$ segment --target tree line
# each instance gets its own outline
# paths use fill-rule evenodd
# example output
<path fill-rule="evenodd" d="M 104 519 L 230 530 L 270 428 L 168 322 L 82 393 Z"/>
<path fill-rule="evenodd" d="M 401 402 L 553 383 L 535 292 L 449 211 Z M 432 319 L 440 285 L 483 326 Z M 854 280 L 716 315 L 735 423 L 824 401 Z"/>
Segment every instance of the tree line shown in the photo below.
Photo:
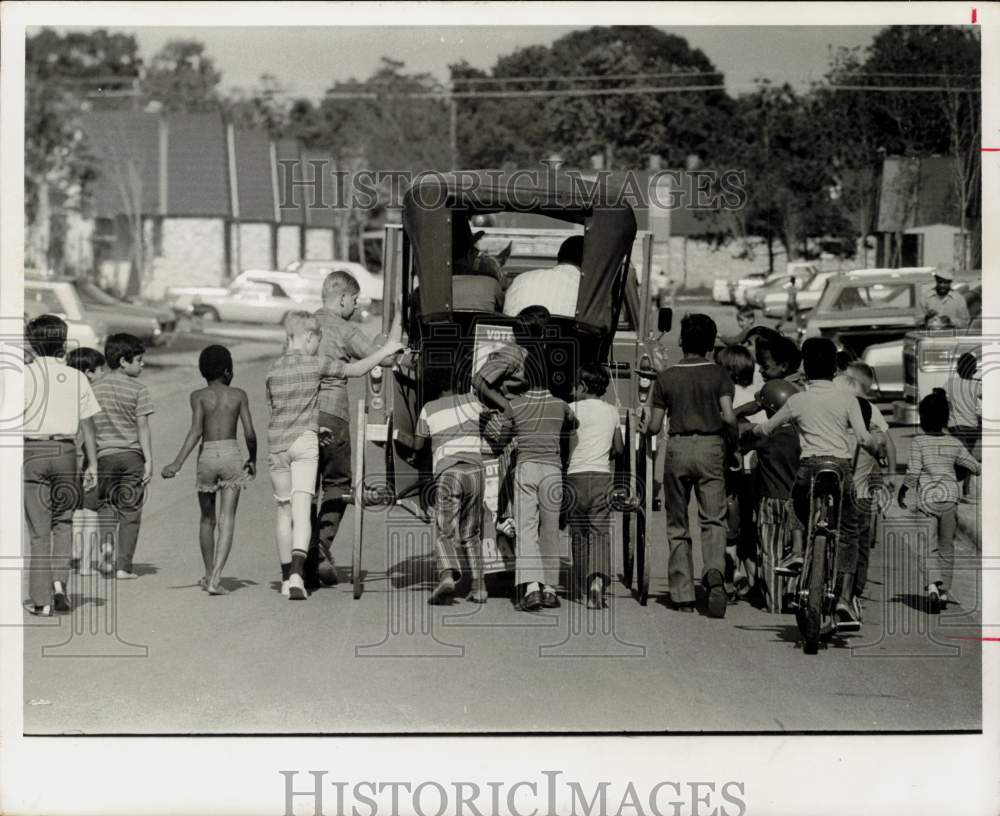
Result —
<path fill-rule="evenodd" d="M 793 259 L 810 253 L 810 239 L 824 238 L 851 253 L 856 239 L 873 230 L 884 157 L 950 156 L 954 166 L 954 202 L 964 231 L 974 233 L 973 255 L 962 264 L 979 267 L 981 101 L 979 91 L 980 40 L 975 27 L 895 26 L 883 29 L 868 48 L 834 50 L 824 79 L 805 88 L 759 79 L 749 93 L 727 94 L 723 76 L 704 53 L 679 36 L 643 25 L 576 30 L 547 45 L 521 48 L 500 57 L 488 72 L 463 61 L 450 65 L 447 83 L 386 56 L 368 78 L 332 81 L 322 99 L 295 98 L 276 76 L 263 75 L 253 88 L 222 91 L 222 73 L 198 40 L 172 40 L 146 62 L 132 34 L 42 30 L 26 39 L 25 204 L 31 250 L 49 262 L 57 255 L 65 208 L 83 203 L 99 166 L 79 126 L 79 115 L 86 109 L 220 111 L 238 126 L 262 128 L 274 136 L 298 138 L 306 148 L 326 151 L 343 170 L 446 170 L 453 167 L 517 169 L 557 155 L 569 167 L 599 166 L 615 170 L 694 167 L 745 170 L 748 205 L 705 223 L 716 239 L 763 237 L 772 255 L 778 245 Z M 372 214 L 347 212 L 338 230 L 356 234 Z M 340 243 L 347 252 L 356 243 L 347 237 Z"/>

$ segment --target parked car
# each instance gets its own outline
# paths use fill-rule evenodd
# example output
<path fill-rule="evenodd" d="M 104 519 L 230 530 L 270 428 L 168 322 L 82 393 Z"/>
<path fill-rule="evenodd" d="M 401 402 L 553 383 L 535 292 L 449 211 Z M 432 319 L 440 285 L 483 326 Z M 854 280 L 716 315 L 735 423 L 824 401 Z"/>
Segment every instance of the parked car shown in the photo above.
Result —
<path fill-rule="evenodd" d="M 87 313 L 74 287 L 65 281 L 55 280 L 34 280 L 27 277 L 24 282 L 24 316 L 30 320 L 45 314 L 53 314 L 64 320 L 67 325 L 67 343 L 70 348 L 88 347 L 103 350 L 108 331 L 106 324 Z"/>
<path fill-rule="evenodd" d="M 283 272 L 295 274 L 306 279 L 322 282 L 332 271 L 342 271 L 348 273 L 358 282 L 360 289 L 359 306 L 376 314 L 381 314 L 383 298 L 383 282 L 382 277 L 371 272 L 362 264 L 354 262 L 335 260 L 322 260 L 311 259 L 292 262 L 284 268 Z"/>
<path fill-rule="evenodd" d="M 849 349 L 860 356 L 872 345 L 901 340 L 906 333 L 923 326 L 923 314 L 919 306 L 920 290 L 932 282 L 932 273 L 921 270 L 900 269 L 896 270 L 861 270 L 831 277 L 810 316 L 806 325 L 805 337 L 821 336 L 830 337 L 841 347 Z"/>
<path fill-rule="evenodd" d="M 747 304 L 746 296 L 748 291 L 765 285 L 783 273 L 776 273 L 770 277 L 767 273 L 752 273 L 736 281 L 731 288 L 731 302 L 738 306 L 742 306 Z"/>
<path fill-rule="evenodd" d="M 721 304 L 729 304 L 733 302 L 732 299 L 733 294 L 732 289 L 733 285 L 728 279 L 722 278 L 718 278 L 713 281 L 712 296 L 714 301 Z"/>
<path fill-rule="evenodd" d="M 129 333 L 152 345 L 161 345 L 172 339 L 172 333 L 176 323 L 173 311 L 167 310 L 166 316 L 162 311 L 147 307 L 129 303 L 106 292 L 92 282 L 78 278 L 55 278 L 49 280 L 64 281 L 74 288 L 87 313 L 105 324 L 109 334 L 120 333 Z M 169 330 L 164 330 L 165 324 Z"/>
<path fill-rule="evenodd" d="M 808 279 L 802 278 L 796 278 L 796 300 L 800 312 L 807 312 L 815 308 L 829 279 L 837 273 L 826 271 L 814 272 Z M 789 294 L 790 280 L 786 280 L 779 288 L 771 289 L 764 294 L 762 308 L 767 317 L 784 318 L 787 308 Z"/>
<path fill-rule="evenodd" d="M 968 330 L 916 331 L 909 332 L 902 338 L 868 347 L 861 358 L 876 371 L 880 399 L 896 399 L 893 408 L 895 421 L 910 424 L 915 422 L 918 402 L 935 387 L 943 387 L 959 356 L 966 351 L 979 349 L 981 345 L 981 285 L 965 286 L 960 282 L 956 287 L 965 297 L 972 321 Z"/>
<path fill-rule="evenodd" d="M 245 272 L 237 277 L 228 287 L 189 287 L 168 289 L 166 294 L 169 301 L 175 304 L 188 304 L 192 313 L 206 322 L 226 321 L 279 324 L 288 312 L 299 310 L 314 311 L 323 305 L 320 293 L 322 282 L 303 278 L 289 272 Z"/>

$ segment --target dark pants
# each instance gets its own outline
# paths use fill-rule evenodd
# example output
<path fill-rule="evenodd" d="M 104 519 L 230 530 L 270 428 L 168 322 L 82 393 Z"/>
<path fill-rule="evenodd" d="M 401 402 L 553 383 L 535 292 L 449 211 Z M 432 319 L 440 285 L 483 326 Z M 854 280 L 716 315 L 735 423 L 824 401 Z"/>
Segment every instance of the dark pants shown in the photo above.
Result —
<path fill-rule="evenodd" d="M 692 546 L 688 520 L 688 506 L 693 489 L 697 500 L 703 564 L 702 578 L 715 569 L 722 577 L 725 567 L 725 552 L 727 507 L 724 478 L 724 443 L 721 436 L 696 436 L 670 436 L 665 460 L 664 483 L 669 549 L 668 574 L 671 599 L 674 603 L 689 603 L 695 600 Z"/>
<path fill-rule="evenodd" d="M 68 582 L 72 542 L 72 514 L 78 501 L 79 491 L 75 445 L 73 441 L 43 441 L 25 440 L 23 465 L 24 507 L 29 536 L 29 556 L 27 566 L 31 604 L 42 606 L 53 603 L 53 581 Z"/>
<path fill-rule="evenodd" d="M 439 575 L 451 570 L 462 573 L 460 549 L 465 549 L 471 564 L 479 563 L 483 520 L 483 501 L 485 486 L 483 466 L 470 463 L 455 463 L 436 476 L 435 507 L 436 540 L 435 545 Z"/>
<path fill-rule="evenodd" d="M 349 421 L 321 411 L 319 415 L 319 426 L 331 430 L 330 435 L 320 435 L 318 479 L 321 499 L 317 522 L 312 525 L 313 532 L 304 571 L 307 583 L 315 583 L 318 566 L 323 561 L 333 564 L 333 545 L 347 505 L 346 497 L 350 495 L 352 478 L 350 426 Z"/>
<path fill-rule="evenodd" d="M 796 514 L 809 536 L 809 496 L 810 482 L 815 471 L 833 461 L 839 472 L 842 492 L 841 513 L 838 524 L 839 534 L 837 554 L 837 573 L 853 576 L 857 568 L 858 556 L 858 547 L 859 509 L 853 485 L 853 466 L 851 460 L 808 457 L 801 460 L 793 490 L 793 503 Z"/>
<path fill-rule="evenodd" d="M 854 595 L 860 598 L 866 586 L 870 555 L 877 523 L 874 510 L 874 502 L 872 498 L 858 498 L 858 546 L 857 561 L 854 579 Z"/>
<path fill-rule="evenodd" d="M 612 477 L 610 473 L 590 472 L 567 475 L 564 499 L 571 536 L 573 575 L 573 591 L 583 591 L 586 587 L 582 585 L 599 575 L 606 585 L 610 582 L 611 562 L 611 518 L 609 497 L 612 489 Z"/>
<path fill-rule="evenodd" d="M 114 529 L 117 524 L 116 568 L 131 573 L 139 533 L 144 495 L 143 477 L 145 460 L 140 452 L 128 451 L 98 456 L 98 493 L 100 504 L 99 517 L 102 531 Z"/>

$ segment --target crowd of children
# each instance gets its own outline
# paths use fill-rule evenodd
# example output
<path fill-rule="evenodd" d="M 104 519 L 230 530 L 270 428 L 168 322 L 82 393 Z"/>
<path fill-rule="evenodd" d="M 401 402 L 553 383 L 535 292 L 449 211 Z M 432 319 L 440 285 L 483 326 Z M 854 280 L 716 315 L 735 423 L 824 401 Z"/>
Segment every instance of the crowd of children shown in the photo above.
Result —
<path fill-rule="evenodd" d="M 868 401 L 875 375 L 865 364 L 844 358 L 829 339 L 809 338 L 800 349 L 791 339 L 745 321 L 736 342 L 717 347 L 717 325 L 705 314 L 688 314 L 680 324 L 681 359 L 658 373 L 651 411 L 641 416 L 640 431 L 653 436 L 666 424 L 668 437 L 663 480 L 667 524 L 669 604 L 680 611 L 694 610 L 697 590 L 689 518 L 691 494 L 697 503 L 702 557 L 700 580 L 709 617 L 724 618 L 728 605 L 753 594 L 771 613 L 784 610 L 786 579 L 801 567 L 809 481 L 815 469 L 836 464 L 845 490 L 838 548 L 838 622 L 846 629 L 859 626 L 876 516 L 884 511 L 895 471 L 895 452 L 884 418 Z M 438 582 L 429 599 L 432 604 L 450 603 L 467 575 L 469 601 L 486 603 L 481 534 L 484 508 L 484 439 L 497 443 L 497 427 L 516 441 L 511 508 L 516 530 L 517 608 L 528 611 L 559 607 L 560 527 L 568 525 L 573 564 L 568 590 L 592 609 L 602 609 L 611 579 L 613 459 L 624 450 L 617 409 L 603 400 L 610 376 L 602 365 L 580 365 L 569 402 L 553 394 L 542 337 L 551 317 L 543 307 L 529 306 L 518 315 L 514 341 L 491 353 L 464 388 L 457 386 L 454 369 L 429 374 L 425 385 L 435 396 L 421 408 L 412 443 L 416 452 L 429 447 L 434 489 Z M 46 315 L 26 327 L 40 379 L 72 382 L 73 396 L 52 419 L 26 431 L 25 504 L 31 540 L 29 613 L 69 612 L 68 567 L 91 574 L 96 542 L 114 552 L 113 577 L 132 580 L 145 491 L 153 473 L 150 394 L 142 382 L 144 344 L 130 334 L 111 335 L 103 353 L 86 347 L 65 355 L 65 323 Z M 363 376 L 401 351 L 399 320 L 379 347 L 349 324 L 359 289 L 349 274 L 333 273 L 323 285 L 324 307 L 319 313 L 293 312 L 285 318 L 286 347 L 267 374 L 269 472 L 275 508 L 275 536 L 283 596 L 304 601 L 321 583 L 336 583 L 331 544 L 350 493 L 350 438 L 345 407 L 347 378 Z M 232 386 L 234 363 L 226 347 L 212 344 L 201 352 L 198 367 L 207 384 L 190 394 L 191 425 L 175 459 L 161 470 L 163 479 L 174 478 L 198 446 L 196 476 L 203 589 L 214 596 L 227 594 L 220 578 L 232 546 L 240 492 L 256 476 L 257 444 L 247 392 Z M 977 360 L 967 354 L 960 361 L 954 408 L 941 390 L 920 402 L 921 433 L 914 438 L 899 506 L 913 505 L 935 528 L 937 544 L 927 593 L 936 607 L 951 598 L 959 469 L 976 475 L 980 468 L 969 446 L 981 393 L 973 383 Z M 55 501 L 71 472 L 73 502 Z M 238 425 L 243 427 L 246 456 L 237 440 Z M 70 519 L 82 534 L 70 543 Z M 322 508 L 314 512 L 316 490 L 322 489 Z"/>

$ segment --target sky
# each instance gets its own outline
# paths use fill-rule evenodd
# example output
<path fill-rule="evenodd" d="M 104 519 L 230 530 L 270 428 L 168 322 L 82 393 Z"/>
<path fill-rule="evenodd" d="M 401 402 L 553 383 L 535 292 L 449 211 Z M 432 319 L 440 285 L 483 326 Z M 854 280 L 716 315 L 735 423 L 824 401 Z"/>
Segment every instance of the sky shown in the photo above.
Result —
<path fill-rule="evenodd" d="M 135 35 L 146 60 L 172 38 L 192 38 L 200 40 L 223 74 L 223 88 L 252 87 L 262 73 L 273 73 L 292 94 L 318 98 L 334 80 L 363 79 L 370 75 L 383 55 L 405 62 L 407 72 L 429 72 L 443 81 L 448 77 L 447 65 L 464 59 L 476 67 L 489 71 L 500 56 L 529 45 L 547 45 L 579 26 L 500 26 L 480 27 L 467 25 L 452 27 L 224 27 L 149 27 L 124 29 Z M 810 80 L 820 80 L 827 69 L 830 46 L 867 47 L 881 27 L 867 26 L 771 26 L 765 27 L 701 26 L 660 28 L 686 38 L 692 47 L 700 48 L 724 74 L 730 94 L 750 89 L 757 77 L 807 86 Z"/>

